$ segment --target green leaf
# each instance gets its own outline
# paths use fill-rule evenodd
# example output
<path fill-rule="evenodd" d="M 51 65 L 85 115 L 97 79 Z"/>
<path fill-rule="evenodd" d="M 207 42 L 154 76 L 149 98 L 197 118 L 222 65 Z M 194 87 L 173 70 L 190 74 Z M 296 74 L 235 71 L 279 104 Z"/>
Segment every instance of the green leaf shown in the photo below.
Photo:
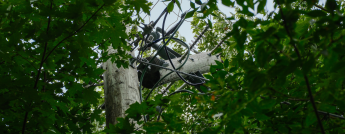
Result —
<path fill-rule="evenodd" d="M 208 18 L 208 24 L 210 28 L 211 30 L 212 28 L 212 23 Z"/>
<path fill-rule="evenodd" d="M 215 60 L 216 64 L 217 64 L 216 67 L 218 69 L 223 69 L 223 64 L 219 61 Z"/>
<path fill-rule="evenodd" d="M 325 6 L 328 11 L 333 12 L 337 7 L 337 2 L 334 0 L 327 0 L 326 3 L 326 5 Z"/>
<path fill-rule="evenodd" d="M 189 18 L 193 16 L 196 10 L 196 9 L 192 11 L 191 11 L 186 14 L 185 19 Z"/>
<path fill-rule="evenodd" d="M 226 6 L 234 6 L 234 2 L 233 2 L 230 0 L 222 0 L 222 4 L 224 4 Z"/>
<path fill-rule="evenodd" d="M 227 58 L 224 62 L 224 68 L 228 68 L 230 63 L 228 59 Z"/>
<path fill-rule="evenodd" d="M 195 3 L 199 4 L 197 5 L 202 5 L 202 4 L 201 0 L 195 0 Z"/>
<path fill-rule="evenodd" d="M 190 6 L 194 9 L 195 9 L 195 5 L 191 0 L 190 2 Z"/>
<path fill-rule="evenodd" d="M 309 112 L 306 118 L 305 123 L 306 121 L 306 126 L 308 127 L 309 126 L 315 122 L 317 121 L 317 120 L 316 116 L 314 112 Z"/>
<path fill-rule="evenodd" d="M 254 4 L 253 0 L 246 0 L 247 4 L 250 8 L 254 9 Z"/>
<path fill-rule="evenodd" d="M 254 60 L 258 63 L 259 67 L 264 67 L 268 59 L 268 55 L 270 55 L 266 52 L 265 48 L 265 44 L 263 43 L 259 43 L 256 45 L 255 54 L 255 59 L 257 60 Z"/>
<path fill-rule="evenodd" d="M 182 9 L 179 1 L 177 0 L 175 0 L 176 4 L 177 4 L 179 9 L 182 11 Z"/>
<path fill-rule="evenodd" d="M 248 24 L 248 22 L 242 17 L 241 17 L 237 24 L 240 24 L 238 25 L 244 28 L 246 28 Z"/>
<path fill-rule="evenodd" d="M 257 13 L 262 13 L 260 12 L 264 11 L 265 5 L 266 7 L 267 0 L 261 0 L 259 3 L 258 7 L 257 8 Z"/>
<path fill-rule="evenodd" d="M 259 113 L 255 116 L 256 118 L 257 119 L 261 121 L 267 120 L 270 118 L 264 114 L 260 113 Z"/>
<path fill-rule="evenodd" d="M 167 10 L 170 14 L 171 10 L 172 12 L 174 8 L 174 2 L 170 2 L 167 7 Z"/>
<path fill-rule="evenodd" d="M 313 17 L 322 17 L 326 15 L 327 15 L 324 11 L 318 10 L 314 10 L 304 13 L 308 16 Z"/>
<path fill-rule="evenodd" d="M 311 70 L 315 65 L 315 60 L 313 55 L 309 57 L 308 61 L 303 64 L 303 68 L 301 69 L 303 69 L 303 73 L 306 74 L 311 71 Z"/>
<path fill-rule="evenodd" d="M 272 99 L 265 99 L 260 102 L 261 104 L 260 108 L 263 109 L 269 109 L 275 106 L 276 104 L 276 100 Z"/>

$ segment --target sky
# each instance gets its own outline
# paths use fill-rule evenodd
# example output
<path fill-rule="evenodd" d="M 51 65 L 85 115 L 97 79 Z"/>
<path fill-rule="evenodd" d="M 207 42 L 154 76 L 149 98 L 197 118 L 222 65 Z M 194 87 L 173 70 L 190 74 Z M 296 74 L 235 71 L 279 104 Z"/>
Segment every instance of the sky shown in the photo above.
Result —
<path fill-rule="evenodd" d="M 143 12 L 139 15 L 146 21 L 143 23 L 147 24 L 151 21 L 153 21 L 157 19 L 161 13 L 166 7 L 170 1 L 164 2 L 161 1 L 163 0 L 148 0 L 148 1 L 153 3 L 152 7 L 153 7 L 149 15 L 146 16 L 146 13 Z M 192 33 L 192 30 L 190 22 L 187 22 L 192 20 L 192 18 L 186 19 L 187 21 L 184 22 L 178 31 L 179 31 L 180 35 L 186 38 L 186 42 L 187 44 L 192 43 L 193 37 L 196 35 Z M 180 15 L 182 14 L 181 10 L 179 13 L 179 8 L 175 5 L 172 13 L 168 14 L 166 21 L 165 27 L 167 27 L 171 24 L 170 28 L 174 26 L 178 21 L 175 20 L 180 19 L 176 14 Z M 218 0 L 218 7 L 221 12 L 225 13 L 227 17 L 231 17 L 231 16 L 230 12 L 235 13 L 235 8 L 231 8 L 226 6 L 222 4 L 220 0 Z M 190 8 L 190 0 L 179 0 L 181 4 L 182 11 L 188 11 Z M 266 3 L 265 11 L 266 11 L 270 12 L 274 10 L 273 5 L 274 7 L 273 0 L 267 0 L 267 5 Z M 156 26 L 162 27 L 162 25 L 163 17 L 162 17 Z M 257 17 L 261 18 L 264 16 L 260 15 L 257 15 Z M 256 16 L 256 11 L 251 10 L 251 12 L 253 12 Z M 202 2 L 206 2 L 206 0 L 201 0 Z M 255 6 L 255 7 L 259 4 L 256 4 Z"/>
<path fill-rule="evenodd" d="M 163 11 L 170 1 L 165 2 L 161 2 L 164 0 L 149 0 L 147 1 L 152 2 L 152 9 L 150 15 L 145 16 L 147 14 L 143 12 L 139 15 L 146 21 L 143 23 L 147 24 L 151 21 L 153 21 L 157 19 L 161 13 Z M 196 35 L 192 33 L 191 23 L 186 21 L 192 21 L 192 17 L 188 19 L 183 23 L 179 30 L 180 35 L 186 38 L 186 42 L 187 44 L 192 43 L 193 37 Z M 167 27 L 171 24 L 174 23 L 173 25 L 170 26 L 170 28 L 174 26 L 175 23 L 176 23 L 179 22 L 175 20 L 180 19 L 176 14 L 181 15 L 182 13 L 183 12 L 179 12 L 179 8 L 175 5 L 174 8 L 173 12 L 168 15 L 167 18 L 166 22 L 165 27 Z M 231 8 L 226 6 L 221 3 L 221 0 L 217 0 L 218 2 L 218 6 L 219 10 L 227 15 L 227 17 L 231 17 L 231 16 L 230 12 L 235 13 L 235 8 Z M 182 11 L 188 11 L 190 8 L 190 0 L 179 0 L 181 4 Z M 270 12 L 274 10 L 274 5 L 273 0 L 267 0 L 266 6 L 265 9 L 266 12 Z M 249 10 L 253 13 L 259 18 L 263 18 L 263 15 L 255 13 L 257 11 Z M 162 27 L 162 25 L 163 17 L 162 17 L 156 26 Z M 326 0 L 319 0 L 319 5 L 320 5 L 324 4 Z M 259 4 L 255 4 L 255 10 L 258 5 Z M 235 4 L 235 7 L 238 7 L 240 5 Z M 207 1 L 205 0 L 201 0 L 203 3 Z M 277 9 L 274 11 L 276 12 L 279 10 Z M 255 3 L 256 0 L 254 0 Z"/>

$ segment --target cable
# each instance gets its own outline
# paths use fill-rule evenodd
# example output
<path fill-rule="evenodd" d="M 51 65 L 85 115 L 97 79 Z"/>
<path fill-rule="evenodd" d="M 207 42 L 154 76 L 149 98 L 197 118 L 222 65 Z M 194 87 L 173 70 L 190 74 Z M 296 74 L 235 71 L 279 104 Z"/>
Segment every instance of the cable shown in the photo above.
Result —
<path fill-rule="evenodd" d="M 176 21 L 171 24 L 167 27 L 166 32 L 168 30 L 170 26 L 177 22 L 179 18 L 179 17 L 178 15 L 176 20 Z M 181 12 L 179 10 L 178 14 Z"/>
<path fill-rule="evenodd" d="M 204 82 L 200 83 L 191 83 L 187 81 L 177 72 L 176 72 L 177 74 L 180 78 L 182 80 L 186 83 L 190 85 L 191 85 L 195 86 L 204 84 Z M 170 56 L 166 47 L 165 45 L 164 48 L 167 55 L 169 61 L 173 68 L 173 69 L 177 70 L 176 69 L 172 61 L 171 60 Z M 163 29 L 164 29 L 165 21 L 168 13 L 167 11 L 163 20 L 162 29 L 162 33 L 163 39 L 164 37 L 165 37 Z M 166 44 L 164 39 L 163 40 L 164 45 L 165 44 Z M 179 25 L 181 25 L 183 21 L 181 22 L 180 22 L 181 24 Z M 185 17 L 184 15 L 183 20 Z M 187 48 L 189 48 L 188 45 Z"/>
<path fill-rule="evenodd" d="M 180 16 L 173 11 L 172 12 L 179 17 L 182 17 Z M 184 21 L 191 23 L 191 21 L 185 20 Z M 167 6 L 164 2 L 162 3 L 166 6 Z M 181 4 L 182 6 L 182 2 L 181 0 Z"/>
<path fill-rule="evenodd" d="M 228 38 L 226 37 L 225 37 L 220 41 L 222 42 L 219 42 L 217 46 L 213 48 L 209 54 L 207 55 L 211 55 L 223 42 Z"/>
<path fill-rule="evenodd" d="M 209 25 L 206 25 L 205 29 L 201 32 L 190 47 L 190 49 L 194 49 L 193 48 L 203 35 L 208 29 L 209 27 Z M 185 55 L 182 55 L 179 61 L 180 62 L 184 59 L 187 53 L 183 54 Z"/>
<path fill-rule="evenodd" d="M 150 95 L 152 92 L 158 85 L 162 80 L 172 73 L 174 72 L 171 72 L 167 74 L 158 81 L 153 87 L 150 91 L 145 100 L 147 100 Z M 173 39 L 178 43 L 185 43 L 183 44 L 187 45 L 186 43 L 179 39 L 173 37 L 173 36 L 177 31 L 177 30 L 179 27 L 173 32 L 172 36 L 166 37 L 166 39 L 167 37 L 169 42 L 172 38 Z M 143 71 L 142 74 L 141 78 L 140 79 L 140 86 L 138 87 L 141 87 L 144 76 L 146 72 L 148 66 L 146 66 Z M 168 44 L 167 43 L 163 44 L 163 47 L 162 47 L 158 50 L 157 51 L 157 52 L 149 62 L 150 63 L 158 54 L 163 48 L 165 46 Z M 189 59 L 189 54 L 188 54 L 186 59 L 184 63 L 179 66 L 178 69 L 184 66 L 187 61 L 188 57 Z M 189 46 L 188 48 L 188 52 L 190 52 L 189 50 Z"/>
<path fill-rule="evenodd" d="M 151 62 L 158 54 L 162 49 L 164 47 L 167 45 L 167 44 L 173 37 L 182 24 L 183 23 L 179 23 L 175 29 L 171 36 L 163 38 L 163 39 L 168 38 L 167 42 L 163 44 L 163 47 L 161 47 L 158 51 L 157 49 L 157 53 L 153 56 L 149 62 Z M 147 100 L 150 95 L 152 92 L 158 85 L 162 80 L 172 73 L 174 72 L 171 72 L 167 74 L 156 83 L 150 91 L 145 100 Z M 139 87 L 141 87 L 143 79 L 147 69 L 147 65 L 143 70 L 142 75 L 140 79 L 140 83 Z M 176 38 L 176 40 L 174 41 L 179 42 L 185 44 L 185 47 L 186 45 L 188 49 L 188 53 L 190 53 L 190 50 L 187 44 L 184 42 Z M 185 62 L 181 64 L 182 65 L 177 68 L 178 69 L 184 66 L 187 61 L 188 57 L 189 59 L 189 54 L 188 54 L 186 59 Z M 191 8 L 187 11 L 188 12 Z M 141 94 L 140 94 L 141 96 L 143 95 Z M 164 30 L 163 28 L 162 30 Z"/>
<path fill-rule="evenodd" d="M 147 100 L 150 95 L 153 91 L 161 82 L 162 81 L 169 75 L 174 72 L 171 72 L 167 74 L 160 79 L 152 88 L 146 97 L 145 100 Z M 175 70 L 179 69 L 184 66 L 187 61 L 189 57 L 190 50 L 189 47 L 186 48 L 188 48 L 188 52 L 187 50 L 188 54 L 187 57 L 183 63 L 176 69 Z M 189 46 L 186 44 L 186 43 L 181 40 L 177 38 L 173 37 L 172 39 L 176 42 L 182 44 L 186 46 Z M 155 56 L 157 55 L 159 51 L 161 51 L 163 47 L 161 47 L 160 50 L 158 50 L 156 55 Z M 174 35 L 170 36 L 169 39 L 173 36 Z M 175 33 L 177 30 L 176 28 Z M 166 37 L 164 38 L 168 38 L 168 37 Z M 166 45 L 165 43 L 164 46 Z M 174 32 L 173 34 L 175 34 Z"/>
<path fill-rule="evenodd" d="M 153 9 L 159 1 L 160 0 L 157 0 L 157 1 L 154 6 L 150 9 L 150 13 L 152 9 L 153 11 Z M 144 19 L 145 19 L 147 15 L 143 18 Z"/>
<path fill-rule="evenodd" d="M 147 62 L 144 61 L 136 58 L 132 58 L 134 59 L 141 63 L 150 65 L 154 66 L 168 70 L 175 72 L 181 73 L 185 75 L 200 79 L 208 81 L 210 80 L 194 75 L 183 72 L 168 68 L 154 64 Z"/>
<path fill-rule="evenodd" d="M 162 49 L 162 48 L 166 46 L 167 44 L 171 39 L 180 27 L 182 23 L 180 23 L 175 29 L 173 33 L 171 34 L 173 35 L 169 37 L 166 43 L 164 43 L 163 47 L 160 48 L 157 52 L 151 59 L 149 62 L 150 63 L 158 54 Z M 149 66 L 146 66 L 143 71 L 140 79 L 139 89 L 140 95 L 140 101 L 143 102 L 142 97 L 142 90 L 141 88 L 143 79 L 145 74 L 148 67 Z M 167 11 L 167 6 L 164 11 L 161 14 L 157 20 L 152 24 L 153 26 L 154 27 L 157 23 L 160 18 L 161 18 L 165 11 L 166 13 Z M 167 76 L 173 72 L 170 72 L 161 79 L 160 78 L 159 82 Z M 154 85 L 154 86 L 152 90 L 149 92 L 151 93 L 154 89 L 158 82 Z M 147 121 L 146 116 L 144 116 L 144 120 L 146 124 Z M 186 62 L 187 60 L 185 60 L 185 62 L 179 67 L 178 68 L 182 67 Z M 188 45 L 187 46 L 187 47 L 190 53 L 190 51 Z M 151 94 L 149 94 L 146 99 L 147 100 L 149 96 Z M 188 54 L 187 59 L 188 59 L 189 55 Z M 165 38 L 162 39 L 165 41 Z M 189 11 L 191 8 L 188 10 Z M 164 28 L 163 31 L 164 33 Z M 183 40 L 182 42 L 184 43 Z"/>
<path fill-rule="evenodd" d="M 153 56 L 149 62 L 151 62 L 158 54 L 162 49 L 164 46 L 168 45 L 167 44 L 171 39 L 180 27 L 182 23 L 179 23 L 178 25 L 172 34 L 173 35 L 169 37 L 166 44 L 165 42 L 163 45 L 163 47 L 162 46 L 158 51 L 157 49 L 157 53 Z M 149 93 L 149 94 L 146 98 L 146 100 L 147 100 L 151 92 L 152 92 L 161 80 L 162 80 L 170 74 L 173 72 L 171 72 L 169 73 L 159 80 L 154 86 Z M 143 79 L 147 69 L 147 66 L 146 66 L 143 71 L 141 76 L 140 81 L 139 87 L 141 87 Z M 185 62 L 179 67 L 178 68 L 182 67 L 186 62 L 188 60 L 185 60 Z M 167 9 L 166 7 L 164 11 L 168 10 Z M 140 96 L 142 96 L 141 92 L 140 91 Z M 187 59 L 188 59 L 189 55 L 187 55 Z M 162 13 L 161 16 L 159 18 L 163 15 Z M 181 41 L 181 42 L 185 43 L 182 41 Z M 191 8 L 188 10 L 189 11 Z M 189 50 L 189 47 L 188 48 Z M 142 103 L 142 100 L 141 101 Z"/>
<path fill-rule="evenodd" d="M 171 96 L 177 93 L 184 92 L 191 93 L 189 94 L 193 94 L 195 93 L 189 90 L 179 90 L 174 92 L 168 95 Z M 196 93 L 199 95 L 206 95 L 206 93 Z"/>
<path fill-rule="evenodd" d="M 150 27 L 155 27 L 155 26 L 163 15 L 164 15 L 165 12 L 167 12 L 167 6 L 162 12 L 155 22 L 154 21 L 151 25 L 151 23 L 147 26 Z M 147 34 L 145 41 L 144 41 L 146 45 L 147 40 L 151 33 L 151 32 L 150 30 Z M 141 51 L 142 51 L 140 55 L 140 51 L 139 53 L 140 57 L 142 57 L 142 55 L 145 50 L 146 49 L 142 50 Z M 140 47 L 142 48 L 142 42 Z"/>
<path fill-rule="evenodd" d="M 169 27 L 178 21 L 178 19 L 180 16 L 179 17 L 180 9 L 178 12 L 176 21 L 169 25 L 166 30 L 166 32 L 168 28 L 169 30 Z M 182 5 L 183 0 L 181 0 L 181 4 L 179 5 Z M 166 5 L 164 2 L 163 3 Z M 182 10 L 182 9 L 181 8 L 181 10 Z M 176 13 L 175 12 L 175 14 L 176 14 Z"/>

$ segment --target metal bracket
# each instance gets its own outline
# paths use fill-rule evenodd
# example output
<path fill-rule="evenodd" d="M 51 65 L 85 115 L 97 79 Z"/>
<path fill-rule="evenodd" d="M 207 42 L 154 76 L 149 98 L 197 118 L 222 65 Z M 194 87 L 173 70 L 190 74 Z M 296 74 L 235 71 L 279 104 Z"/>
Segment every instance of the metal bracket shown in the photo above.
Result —
<path fill-rule="evenodd" d="M 152 42 L 154 38 L 151 34 L 148 38 L 148 42 Z"/>

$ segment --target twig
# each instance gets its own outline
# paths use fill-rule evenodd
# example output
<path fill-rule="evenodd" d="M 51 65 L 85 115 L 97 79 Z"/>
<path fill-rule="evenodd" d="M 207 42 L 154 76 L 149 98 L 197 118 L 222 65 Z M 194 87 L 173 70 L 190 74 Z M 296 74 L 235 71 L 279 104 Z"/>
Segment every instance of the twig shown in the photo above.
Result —
<path fill-rule="evenodd" d="M 280 50 L 277 48 L 270 42 L 266 40 L 264 41 L 266 42 L 272 47 L 278 51 L 279 51 L 289 58 L 291 60 L 293 59 L 286 53 L 282 50 Z"/>
<path fill-rule="evenodd" d="M 23 57 L 23 56 L 18 53 L 17 54 L 28 62 L 29 62 L 31 66 L 35 68 L 35 70 L 38 70 L 32 63 L 28 61 L 29 60 Z"/>
<path fill-rule="evenodd" d="M 168 68 L 154 64 L 140 60 L 134 57 L 132 58 L 134 59 L 141 63 L 150 65 L 165 69 L 176 72 L 181 73 L 188 76 L 196 78 L 203 80 L 209 81 L 210 80 L 194 75 L 193 75 L 183 72 Z"/>
<path fill-rule="evenodd" d="M 102 10 L 102 7 L 106 4 L 103 4 L 89 19 L 78 29 L 74 32 L 70 34 L 70 35 L 66 37 L 62 40 L 50 51 L 46 57 L 43 62 L 45 62 L 50 55 L 62 42 L 71 37 L 80 31 L 91 19 L 91 17 L 92 19 L 101 8 Z"/>
<path fill-rule="evenodd" d="M 177 18 L 176 21 L 172 23 L 167 27 L 165 31 L 167 31 L 171 25 L 175 24 L 178 20 L 179 18 L 179 14 L 178 16 L 177 14 Z M 180 9 L 178 12 L 178 14 L 180 13 Z M 182 1 L 181 0 L 181 2 L 182 2 Z"/>
<path fill-rule="evenodd" d="M 212 54 L 224 41 L 228 38 L 226 37 L 225 37 L 220 41 L 222 42 L 219 42 L 217 46 L 211 50 L 212 51 L 208 54 Z"/>
<path fill-rule="evenodd" d="M 193 48 L 204 34 L 208 29 L 209 28 L 209 24 L 207 25 L 206 26 L 204 30 L 203 30 L 195 40 L 191 46 L 190 47 L 191 50 L 193 50 Z M 182 56 L 181 57 L 179 61 L 182 62 L 183 58 L 184 59 L 188 53 L 186 53 Z"/>
<path fill-rule="evenodd" d="M 44 51 L 42 55 L 42 58 L 39 69 L 38 70 L 38 71 L 35 82 L 34 87 L 35 90 L 37 87 L 37 83 L 38 85 L 39 78 L 41 71 L 44 61 L 44 59 L 47 47 L 48 42 L 46 42 L 44 47 Z M 23 124 L 22 130 L 22 134 L 26 133 L 25 132 L 26 123 L 27 121 L 28 111 L 26 111 Z M 49 30 L 49 28 L 51 20 L 51 16 L 48 17 L 48 22 L 46 34 L 48 34 Z M 51 8 L 52 10 L 52 4 L 53 4 L 51 0 L 50 10 Z"/>
<path fill-rule="evenodd" d="M 184 89 L 183 88 L 187 86 L 187 84 L 185 82 L 184 84 L 180 86 L 177 90 L 174 91 L 177 91 Z"/>
<path fill-rule="evenodd" d="M 341 119 L 345 119 L 343 115 L 338 115 L 327 112 L 322 111 L 318 110 L 317 112 L 320 114 L 324 114 L 327 115 Z M 291 103 L 286 101 L 282 101 L 284 102 L 281 102 L 281 104 L 291 105 Z"/>
<path fill-rule="evenodd" d="M 170 88 L 176 81 L 172 82 L 165 88 L 165 90 L 160 94 L 164 95 Z"/>
<path fill-rule="evenodd" d="M 153 11 L 153 9 L 159 1 L 160 0 L 157 0 L 157 1 L 154 6 L 150 9 L 150 13 L 152 9 Z M 145 19 L 146 18 L 148 14 L 146 14 L 146 16 L 142 19 Z"/>
<path fill-rule="evenodd" d="M 311 89 L 308 78 L 306 74 L 302 74 L 304 75 L 304 77 L 307 87 L 310 98 L 310 100 L 311 102 L 318 121 L 318 123 L 323 134 L 325 134 L 325 133 L 320 117 L 319 118 L 317 107 L 316 107 L 314 99 L 312 94 Z M 297 55 L 300 60 L 302 59 L 298 49 L 295 44 L 287 25 L 282 9 L 281 5 L 279 1 L 280 0 L 277 0 L 277 4 L 278 4 L 280 9 L 279 10 L 280 13 L 283 20 L 283 23 L 286 31 L 290 39 L 291 43 L 292 44 Z M 301 60 L 301 64 L 303 67 L 303 63 Z"/>
<path fill-rule="evenodd" d="M 27 120 L 28 114 L 28 110 L 25 114 L 23 125 L 22 132 L 22 134 L 26 133 L 25 132 L 25 127 Z"/>
<path fill-rule="evenodd" d="M 322 7 L 322 6 L 316 4 L 314 5 L 324 11 L 329 12 L 329 11 Z"/>
<path fill-rule="evenodd" d="M 82 87 L 87 88 L 94 86 L 101 86 L 105 84 L 103 83 L 99 83 L 95 84 L 90 84 Z"/>
<path fill-rule="evenodd" d="M 173 11 L 172 12 L 179 17 L 182 17 L 180 16 Z M 192 21 L 183 20 L 186 22 L 190 22 Z M 162 3 L 166 6 L 169 6 L 164 3 L 164 2 Z"/>

